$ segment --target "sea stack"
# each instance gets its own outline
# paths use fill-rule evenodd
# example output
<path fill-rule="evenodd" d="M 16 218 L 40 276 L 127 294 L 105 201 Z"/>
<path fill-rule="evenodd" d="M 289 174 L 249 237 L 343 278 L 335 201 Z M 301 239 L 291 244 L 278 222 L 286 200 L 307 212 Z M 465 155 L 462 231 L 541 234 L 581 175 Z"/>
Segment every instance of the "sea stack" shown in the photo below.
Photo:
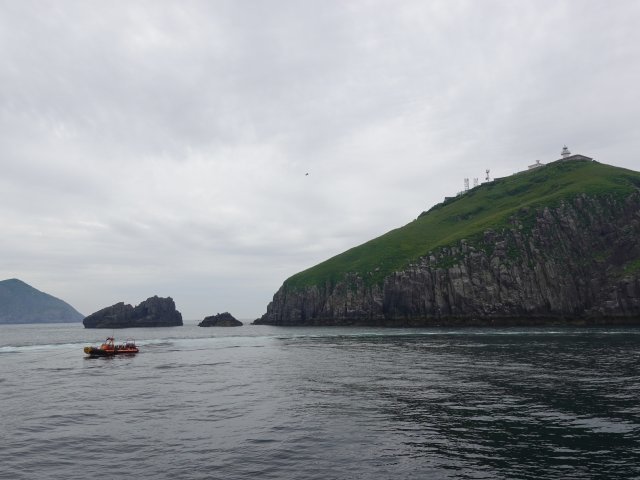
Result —
<path fill-rule="evenodd" d="M 121 302 L 98 311 L 90 315 L 83 320 L 84 328 L 111 328 L 158 327 L 183 326 L 182 316 L 180 312 L 176 310 L 175 303 L 171 297 L 162 298 L 162 297 L 155 296 L 147 299 L 135 307 Z"/>
<path fill-rule="evenodd" d="M 198 324 L 198 326 L 203 327 L 231 327 L 242 326 L 243 324 L 235 318 L 228 312 L 220 313 L 215 315 L 206 317 L 203 321 Z"/>

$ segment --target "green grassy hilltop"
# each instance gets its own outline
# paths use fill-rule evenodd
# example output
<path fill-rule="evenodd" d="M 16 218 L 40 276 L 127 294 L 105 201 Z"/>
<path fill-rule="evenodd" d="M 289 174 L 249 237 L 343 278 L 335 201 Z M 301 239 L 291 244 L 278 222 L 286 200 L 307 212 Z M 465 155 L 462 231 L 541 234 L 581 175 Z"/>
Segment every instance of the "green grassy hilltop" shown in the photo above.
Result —
<path fill-rule="evenodd" d="M 386 276 L 434 250 L 451 244 L 462 239 L 473 239 L 488 229 L 498 229 L 506 226 L 510 215 L 528 210 L 534 212 L 537 207 L 557 205 L 561 201 L 581 194 L 623 197 L 640 188 L 640 173 L 591 161 L 577 160 L 556 161 L 548 165 L 483 184 L 463 194 L 433 207 L 408 224 L 342 253 L 285 280 L 285 287 L 296 288 L 336 281 L 343 278 L 346 273 L 357 273 L 370 283 L 381 282 Z"/>

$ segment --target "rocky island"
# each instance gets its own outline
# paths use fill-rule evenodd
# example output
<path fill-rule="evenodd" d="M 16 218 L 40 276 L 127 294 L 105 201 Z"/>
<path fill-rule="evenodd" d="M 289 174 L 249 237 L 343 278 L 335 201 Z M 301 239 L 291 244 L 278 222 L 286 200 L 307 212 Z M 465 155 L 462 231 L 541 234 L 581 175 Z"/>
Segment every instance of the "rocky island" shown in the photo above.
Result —
<path fill-rule="evenodd" d="M 182 316 L 180 312 L 176 310 L 175 303 L 171 297 L 164 298 L 156 296 L 147 299 L 135 307 L 129 304 L 122 302 L 116 304 L 98 311 L 83 319 L 84 328 L 122 328 L 145 327 L 158 327 L 183 326 Z"/>
<path fill-rule="evenodd" d="M 275 295 L 266 313 L 253 324 L 287 325 L 461 326 L 506 325 L 595 325 L 640 324 L 640 173 L 599 163 L 582 156 L 574 156 L 507 177 L 485 183 L 433 207 L 412 222 L 287 279 Z"/>
<path fill-rule="evenodd" d="M 198 326 L 203 327 L 231 327 L 242 326 L 243 324 L 232 316 L 229 312 L 225 312 L 223 313 L 219 313 L 215 315 L 206 317 L 203 321 L 198 324 Z"/>

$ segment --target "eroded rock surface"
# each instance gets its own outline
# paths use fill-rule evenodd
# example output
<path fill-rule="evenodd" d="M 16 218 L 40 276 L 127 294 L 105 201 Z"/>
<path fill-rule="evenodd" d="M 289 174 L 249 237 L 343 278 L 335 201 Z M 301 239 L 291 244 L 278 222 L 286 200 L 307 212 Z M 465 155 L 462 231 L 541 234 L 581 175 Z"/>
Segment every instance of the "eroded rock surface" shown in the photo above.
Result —
<path fill-rule="evenodd" d="M 623 200 L 610 195 L 595 197 L 582 195 L 551 208 L 521 209 L 509 219 L 509 226 L 499 231 L 488 230 L 476 238 L 467 239 L 430 253 L 386 277 L 382 283 L 367 283 L 366 275 L 351 273 L 338 282 L 296 288 L 280 287 L 263 316 L 254 324 L 291 325 L 373 325 L 396 326 L 469 325 L 604 324 L 640 324 L 640 194 L 634 193 Z"/>
<path fill-rule="evenodd" d="M 229 312 L 225 312 L 223 313 L 219 313 L 215 315 L 206 317 L 203 321 L 198 324 L 198 326 L 203 327 L 229 327 L 242 326 L 243 324 L 232 316 Z"/>
<path fill-rule="evenodd" d="M 144 327 L 156 327 L 179 326 L 183 326 L 182 316 L 180 312 L 176 310 L 175 303 L 171 297 L 162 298 L 162 297 L 155 296 L 147 299 L 135 307 L 129 304 L 122 302 L 116 304 L 105 308 L 86 317 L 83 321 L 85 328 L 121 328 Z"/>

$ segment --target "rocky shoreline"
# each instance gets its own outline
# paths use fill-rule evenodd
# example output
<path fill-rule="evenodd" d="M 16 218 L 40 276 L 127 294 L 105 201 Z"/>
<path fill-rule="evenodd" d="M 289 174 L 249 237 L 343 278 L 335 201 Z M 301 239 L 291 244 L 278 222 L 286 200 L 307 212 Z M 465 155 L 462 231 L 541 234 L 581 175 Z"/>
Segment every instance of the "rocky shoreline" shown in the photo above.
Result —
<path fill-rule="evenodd" d="M 306 323 L 286 324 L 280 324 L 275 326 L 300 327 L 367 327 L 390 328 L 482 328 L 490 327 L 503 328 L 513 327 L 517 328 L 554 327 L 563 328 L 640 326 L 640 316 L 628 317 L 622 316 L 620 317 L 596 317 L 590 318 L 574 317 L 489 317 L 481 318 L 453 317 L 439 318 L 385 319 L 380 320 L 347 318 L 317 319 Z M 265 325 L 258 318 L 252 325 Z"/>

